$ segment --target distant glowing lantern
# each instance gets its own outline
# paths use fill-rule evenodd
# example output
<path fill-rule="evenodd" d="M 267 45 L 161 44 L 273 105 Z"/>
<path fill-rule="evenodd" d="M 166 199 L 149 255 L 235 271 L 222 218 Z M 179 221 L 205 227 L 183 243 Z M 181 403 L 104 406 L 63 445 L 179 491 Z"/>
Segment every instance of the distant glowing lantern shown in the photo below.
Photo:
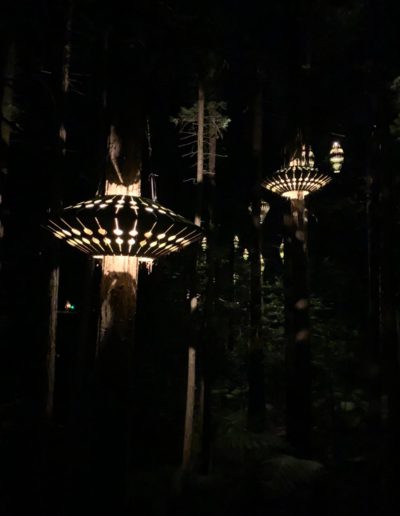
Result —
<path fill-rule="evenodd" d="M 305 196 L 322 188 L 331 181 L 331 177 L 315 168 L 315 158 L 311 148 L 304 145 L 295 152 L 288 166 L 280 169 L 262 183 L 262 186 L 271 191 L 289 199 L 304 199 Z"/>
<path fill-rule="evenodd" d="M 265 220 L 266 216 L 268 213 L 270 209 L 270 205 L 266 201 L 262 200 L 260 202 L 260 224 L 262 225 Z M 248 208 L 248 209 L 251 215 L 252 213 L 252 204 L 250 204 Z"/>
<path fill-rule="evenodd" d="M 243 251 L 243 260 L 246 261 L 248 260 L 249 256 L 249 252 L 247 248 L 246 247 Z"/>
<path fill-rule="evenodd" d="M 236 234 L 233 239 L 233 245 L 235 250 L 237 250 L 239 247 L 239 238 Z"/>
<path fill-rule="evenodd" d="M 344 152 L 339 142 L 334 142 L 330 151 L 330 162 L 334 173 L 339 173 L 341 170 L 344 160 Z"/>
<path fill-rule="evenodd" d="M 283 263 L 284 261 L 285 252 L 284 249 L 284 242 L 283 239 L 279 247 L 279 255 L 282 261 Z"/>
<path fill-rule="evenodd" d="M 207 238 L 204 236 L 201 241 L 201 248 L 204 253 L 207 249 Z"/>
<path fill-rule="evenodd" d="M 70 303 L 68 300 L 67 300 L 64 306 L 64 309 L 69 312 L 74 311 L 75 309 L 75 305 Z"/>
<path fill-rule="evenodd" d="M 260 255 L 260 263 L 261 273 L 263 273 L 265 269 L 265 263 L 264 259 L 262 255 Z"/>
<path fill-rule="evenodd" d="M 234 272 L 236 273 L 233 273 L 233 281 L 234 285 L 238 282 L 239 278 L 239 277 L 238 273 Z"/>
<path fill-rule="evenodd" d="M 202 233 L 199 227 L 155 201 L 146 198 L 120 194 L 100 196 L 91 200 L 67 207 L 57 214 L 51 216 L 47 226 L 55 236 L 70 245 L 96 258 L 107 256 L 134 256 L 151 268 L 153 260 L 173 252 L 180 250 L 201 238 Z"/>

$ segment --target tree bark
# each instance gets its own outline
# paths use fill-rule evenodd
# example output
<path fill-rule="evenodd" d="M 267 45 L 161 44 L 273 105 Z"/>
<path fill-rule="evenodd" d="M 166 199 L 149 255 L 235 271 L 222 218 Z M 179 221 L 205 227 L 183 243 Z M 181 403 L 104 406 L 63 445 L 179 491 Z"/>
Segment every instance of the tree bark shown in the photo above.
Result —
<path fill-rule="evenodd" d="M 196 381 L 196 364 L 197 346 L 194 342 L 190 342 L 188 348 L 187 392 L 186 403 L 182 467 L 184 471 L 190 467 L 192 455 L 192 449 L 194 418 L 195 395 Z M 205 99 L 203 86 L 200 83 L 198 93 L 198 117 L 197 150 L 197 163 L 196 186 L 197 190 L 196 201 L 196 208 L 194 222 L 197 226 L 201 226 L 203 191 L 204 153 L 204 121 Z M 196 315 L 198 304 L 197 293 L 198 295 L 196 266 L 197 260 L 197 249 L 197 245 L 194 252 L 193 262 L 190 306 L 191 316 L 194 321 Z"/>
<path fill-rule="evenodd" d="M 284 219 L 285 239 L 285 302 L 287 343 L 286 350 L 287 395 L 286 416 L 287 438 L 298 454 L 305 457 L 309 456 L 311 452 L 312 409 L 311 404 L 311 370 L 308 281 L 307 272 L 307 212 L 305 205 L 304 198 L 290 200 L 290 214 L 286 214 Z"/>
<path fill-rule="evenodd" d="M 56 250 L 59 242 L 55 242 L 51 251 L 51 266 L 49 284 L 49 328 L 47 348 L 46 373 L 47 381 L 46 385 L 45 406 L 46 417 L 51 420 L 53 416 L 56 359 L 56 339 L 58 299 L 59 279 L 59 268 L 58 254 Z M 59 165 L 61 170 L 65 165 L 67 133 L 64 123 L 66 98 L 69 90 L 70 82 L 71 42 L 71 31 L 73 11 L 73 2 L 69 1 L 65 31 L 65 39 L 62 62 L 59 133 L 59 150 L 60 156 Z M 59 208 L 62 194 L 60 176 L 53 183 L 52 187 L 53 203 L 53 208 Z"/>
<path fill-rule="evenodd" d="M 261 197 L 262 157 L 263 111 L 263 99 L 261 85 L 255 99 L 254 112 L 253 141 L 253 159 L 255 170 L 255 187 L 253 192 L 252 207 L 252 246 L 250 252 L 251 279 L 250 284 L 250 318 L 251 332 L 249 345 L 248 366 L 248 382 L 249 386 L 248 403 L 248 428 L 255 432 L 262 432 L 265 428 L 265 393 L 264 370 L 264 354 L 262 344 L 262 328 L 261 324 L 262 302 L 262 287 L 261 264 L 262 239 L 260 219 Z"/>
<path fill-rule="evenodd" d="M 45 409 L 47 418 L 52 419 L 54 400 L 55 374 L 56 353 L 58 306 L 59 274 L 60 271 L 59 266 L 55 266 L 51 272 L 49 284 L 49 304 L 50 308 L 49 319 L 49 325 L 48 342 L 46 362 L 47 377 L 46 400 Z"/>
<path fill-rule="evenodd" d="M 201 460 L 200 469 L 202 474 L 208 474 L 210 468 L 211 456 L 212 434 L 211 391 L 211 387 L 210 358 L 209 349 L 216 345 L 215 338 L 214 315 L 216 294 L 216 239 L 215 216 L 215 187 L 216 153 L 217 133 L 211 113 L 210 125 L 208 137 L 209 142 L 208 171 L 208 192 L 207 207 L 208 211 L 207 232 L 208 249 L 207 256 L 207 286 L 205 294 L 204 325 L 204 337 L 202 342 L 200 367 L 201 373 L 200 406 L 201 441 Z"/>

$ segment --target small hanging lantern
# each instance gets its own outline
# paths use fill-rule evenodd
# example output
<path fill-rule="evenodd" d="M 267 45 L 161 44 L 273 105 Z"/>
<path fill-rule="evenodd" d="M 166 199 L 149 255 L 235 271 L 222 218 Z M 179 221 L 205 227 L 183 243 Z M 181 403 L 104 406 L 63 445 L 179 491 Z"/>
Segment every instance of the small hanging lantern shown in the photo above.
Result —
<path fill-rule="evenodd" d="M 246 247 L 243 251 L 243 255 L 242 256 L 244 261 L 247 261 L 249 257 L 249 252 L 247 248 Z"/>
<path fill-rule="evenodd" d="M 264 259 L 262 255 L 260 255 L 260 265 L 261 273 L 263 273 L 265 269 L 265 263 Z"/>
<path fill-rule="evenodd" d="M 234 272 L 236 273 L 233 273 L 233 284 L 236 285 L 237 281 L 238 283 L 239 277 L 238 273 Z"/>
<path fill-rule="evenodd" d="M 240 241 L 239 243 L 239 238 L 236 234 L 233 239 L 233 245 L 235 250 L 237 250 L 239 247 Z"/>
<path fill-rule="evenodd" d="M 283 239 L 279 247 L 279 255 L 282 261 L 283 264 L 284 262 L 284 258 L 285 254 L 284 249 L 284 242 Z"/>
<path fill-rule="evenodd" d="M 332 145 L 330 152 L 330 162 L 334 173 L 340 173 L 344 160 L 344 152 L 339 142 L 334 142 Z"/>
<path fill-rule="evenodd" d="M 268 213 L 270 209 L 270 205 L 265 200 L 261 200 L 260 203 L 260 225 L 262 225 L 265 220 L 266 216 Z M 250 204 L 248 208 L 250 214 L 252 214 L 252 204 Z"/>
<path fill-rule="evenodd" d="M 203 252 L 206 252 L 207 248 L 207 238 L 204 236 L 201 241 L 201 248 Z"/>
<path fill-rule="evenodd" d="M 65 311 L 69 312 L 73 312 L 75 309 L 75 305 L 71 303 L 67 300 L 64 306 Z"/>

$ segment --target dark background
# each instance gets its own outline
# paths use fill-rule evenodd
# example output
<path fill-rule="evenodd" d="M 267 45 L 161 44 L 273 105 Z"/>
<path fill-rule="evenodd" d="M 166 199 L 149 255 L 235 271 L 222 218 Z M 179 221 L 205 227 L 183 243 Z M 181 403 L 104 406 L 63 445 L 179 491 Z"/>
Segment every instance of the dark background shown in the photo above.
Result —
<path fill-rule="evenodd" d="M 59 313 L 54 421 L 49 427 L 43 422 L 50 236 L 43 227 L 58 190 L 64 206 L 94 196 L 105 177 L 107 118 L 100 102 L 104 87 L 108 90 L 110 112 L 125 110 L 133 103 L 149 118 L 153 153 L 150 159 L 143 145 L 142 195 L 150 196 L 148 173 L 156 172 L 159 201 L 192 220 L 195 194 L 193 160 L 181 158 L 178 132 L 170 120 L 182 106 L 190 107 L 196 101 L 199 77 L 213 70 L 205 98 L 226 101 L 230 125 L 218 149 L 228 157 L 217 160 L 217 217 L 219 242 L 227 248 L 236 233 L 245 247 L 249 226 L 248 205 L 256 182 L 251 149 L 254 96 L 260 83 L 263 89 L 263 170 L 266 177 L 281 166 L 298 131 L 312 144 L 318 168 L 329 172 L 329 151 L 332 141 L 339 137 L 346 155 L 342 172 L 322 191 L 309 198 L 310 293 L 317 299 L 314 324 L 321 332 L 319 352 L 336 349 L 344 350 L 333 369 L 334 378 L 345 379 L 352 393 L 362 390 L 357 404 L 362 416 L 336 434 L 337 455 L 332 460 L 327 450 L 332 444 L 322 431 L 315 458 L 327 467 L 327 480 L 301 505 L 291 492 L 274 501 L 259 501 L 255 514 L 334 514 L 379 514 L 387 506 L 381 473 L 383 457 L 369 454 L 381 446 L 386 434 L 375 435 L 368 425 L 368 401 L 369 363 L 366 358 L 371 320 L 368 311 L 369 230 L 386 237 L 385 244 L 374 244 L 373 256 L 393 286 L 396 309 L 398 296 L 398 145 L 392 125 L 397 115 L 396 94 L 391 85 L 400 72 L 399 4 L 395 1 L 292 1 L 263 3 L 237 0 L 192 2 L 157 0 L 104 4 L 90 0 L 75 1 L 71 37 L 72 88 L 66 99 L 61 96 L 61 67 L 68 2 L 15 0 L 0 5 L 0 66 L 3 70 L 10 42 L 16 44 L 17 66 L 13 88 L 17 114 L 10 145 L 1 147 L 1 217 L 5 234 L 1 242 L 0 301 L 0 514 L 79 514 L 79 500 L 85 488 L 69 490 L 74 473 L 70 460 L 69 423 L 74 414 L 73 385 L 84 301 L 87 258 L 67 246 L 58 248 L 61 271 L 59 310 L 68 299 L 76 305 L 75 313 Z M 135 437 L 138 475 L 133 507 L 146 506 L 144 514 L 198 514 L 214 514 L 218 497 L 211 488 L 201 495 L 211 503 L 204 509 L 196 491 L 171 507 L 167 493 L 181 458 L 186 381 L 186 282 L 188 253 L 160 260 L 150 276 L 141 270 L 137 315 Z M 283 201 L 266 190 L 262 196 L 272 205 L 263 228 L 266 286 L 283 274 L 278 249 L 282 236 Z M 216 350 L 215 384 L 225 384 L 228 377 L 225 354 Z M 240 503 L 222 509 L 232 514 L 250 514 L 251 497 L 244 488 Z M 58 127 L 63 118 L 67 133 L 67 155 L 62 165 L 59 159 Z M 366 217 L 367 177 L 373 178 L 373 220 Z M 97 308 L 95 301 L 91 310 L 91 339 L 95 339 Z M 103 52 L 104 35 L 108 30 L 110 49 L 107 58 Z M 94 511 L 95 503 L 90 496 L 86 512 Z M 250 460 L 235 465 L 242 470 Z M 380 347 L 385 344 L 382 329 Z"/>

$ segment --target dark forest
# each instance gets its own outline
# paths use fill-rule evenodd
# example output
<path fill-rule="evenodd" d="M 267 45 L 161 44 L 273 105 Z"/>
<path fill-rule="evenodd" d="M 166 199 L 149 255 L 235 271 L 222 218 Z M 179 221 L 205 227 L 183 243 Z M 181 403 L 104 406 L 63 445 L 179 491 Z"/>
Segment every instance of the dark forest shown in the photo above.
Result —
<path fill-rule="evenodd" d="M 374 516 L 400 515 L 400 491 L 396 476 L 400 463 L 400 210 L 400 4 L 394 0 L 296 0 L 261 2 L 237 0 L 139 0 L 104 3 L 93 0 L 2 0 L 0 10 L 0 515 L 64 516 L 86 514 L 170 516 Z"/>

